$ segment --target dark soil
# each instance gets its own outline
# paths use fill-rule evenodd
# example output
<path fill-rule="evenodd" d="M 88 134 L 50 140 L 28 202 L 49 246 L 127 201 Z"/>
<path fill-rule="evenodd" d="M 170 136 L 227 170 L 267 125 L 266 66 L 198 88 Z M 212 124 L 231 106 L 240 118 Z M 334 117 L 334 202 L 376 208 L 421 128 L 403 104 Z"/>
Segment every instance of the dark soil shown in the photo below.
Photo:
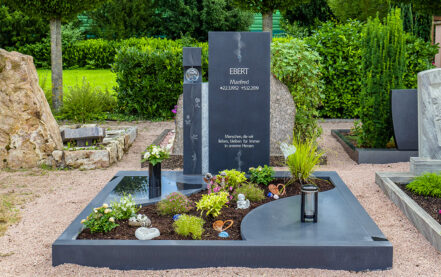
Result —
<path fill-rule="evenodd" d="M 202 236 L 202 240 L 241 240 L 240 229 L 241 222 L 247 213 L 261 205 L 276 200 L 272 198 L 266 197 L 263 201 L 251 203 L 250 209 L 242 210 L 236 210 L 236 202 L 232 200 L 228 206 L 223 207 L 219 216 L 215 219 L 202 216 L 205 220 L 204 229 Z M 174 233 L 172 216 L 162 216 L 156 213 L 156 204 L 142 207 L 139 213 L 147 215 L 152 220 L 152 226 L 160 230 L 161 236 L 154 239 L 157 240 L 187 240 L 192 237 L 184 237 Z M 84 239 L 95 240 L 106 239 L 129 240 L 135 240 L 136 238 L 134 234 L 137 227 L 132 227 L 128 225 L 128 220 L 117 221 L 119 226 L 107 233 L 99 233 L 91 234 L 89 229 L 83 230 L 79 235 L 77 239 Z M 217 231 L 212 228 L 212 224 L 218 220 L 227 220 L 231 219 L 235 222 L 227 231 L 230 238 L 220 238 Z M 319 191 L 326 191 L 334 188 L 334 185 L 329 181 L 321 179 L 314 179 L 314 183 L 319 187 Z M 283 198 L 300 194 L 300 183 L 294 183 L 286 187 L 286 196 L 279 196 Z M 207 193 L 207 190 L 189 196 L 189 199 L 196 203 L 200 199 L 202 195 Z M 280 183 L 286 183 L 288 179 L 281 178 L 275 179 L 272 183 L 276 185 Z M 194 209 L 187 214 L 201 216 L 200 211 Z M 259 185 L 264 191 L 266 196 L 269 191 L 266 185 Z"/>
<path fill-rule="evenodd" d="M 406 184 L 397 184 L 400 188 L 432 217 L 439 223 L 441 224 L 441 218 L 439 215 L 439 211 L 441 208 L 441 198 L 426 196 L 417 195 L 407 189 L 406 188 Z"/>

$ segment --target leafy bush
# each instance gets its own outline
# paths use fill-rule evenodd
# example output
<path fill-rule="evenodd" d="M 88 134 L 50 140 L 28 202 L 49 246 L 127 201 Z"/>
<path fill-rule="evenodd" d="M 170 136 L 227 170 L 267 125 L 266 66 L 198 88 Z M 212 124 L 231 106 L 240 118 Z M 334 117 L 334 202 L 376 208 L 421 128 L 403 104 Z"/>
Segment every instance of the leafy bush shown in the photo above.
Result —
<path fill-rule="evenodd" d="M 187 213 L 193 208 L 192 203 L 186 196 L 179 192 L 173 192 L 166 196 L 166 198 L 157 203 L 157 210 L 159 214 L 164 215 L 173 215 L 183 213 Z"/>
<path fill-rule="evenodd" d="M 364 146 L 376 148 L 384 148 L 389 141 L 393 134 L 390 101 L 390 90 L 403 88 L 403 78 L 405 70 L 405 37 L 399 9 L 394 9 L 388 16 L 384 25 L 380 21 L 378 17 L 374 19 L 370 19 L 366 25 L 364 32 L 362 62 L 363 60 L 363 84 L 360 96 L 360 118 L 362 122 L 362 133 L 361 140 Z"/>
<path fill-rule="evenodd" d="M 353 118 L 357 116 L 357 109 L 359 106 L 359 95 L 361 88 L 361 81 L 363 77 L 361 69 L 361 45 L 362 29 L 363 25 L 357 21 L 349 21 L 343 24 L 339 24 L 330 21 L 325 23 L 311 36 L 305 39 L 308 44 L 313 49 L 319 53 L 322 59 L 321 61 L 323 65 L 321 68 L 322 79 L 325 85 L 323 92 L 325 96 L 323 100 L 323 104 L 320 110 L 320 116 L 332 118 Z"/>
<path fill-rule="evenodd" d="M 222 192 L 213 193 L 204 195 L 202 197 L 196 204 L 197 210 L 201 210 L 201 216 L 205 210 L 206 212 L 206 216 L 211 216 L 215 218 L 219 215 L 222 208 L 224 206 L 229 202 L 228 198 L 229 194 L 226 192 L 222 191 Z"/>
<path fill-rule="evenodd" d="M 437 197 L 441 197 L 441 174 L 439 173 L 426 173 L 422 175 L 417 177 L 416 177 L 413 181 L 406 185 L 406 190 L 407 189 L 413 192 L 418 195 Z"/>
<path fill-rule="evenodd" d="M 202 218 L 194 216 L 186 215 L 184 214 L 179 217 L 173 224 L 174 229 L 176 233 L 183 236 L 187 236 L 191 235 L 193 239 L 201 239 L 202 233 L 203 235 L 204 230 L 203 226 L 205 222 Z"/>
<path fill-rule="evenodd" d="M 263 166 L 265 167 L 259 166 L 256 168 L 253 167 L 249 168 L 250 180 L 250 181 L 254 183 L 268 185 L 273 179 L 274 171 L 272 167 L 268 167 L 267 165 Z"/>
<path fill-rule="evenodd" d="M 246 175 L 245 177 L 245 172 L 238 171 L 234 169 L 230 169 L 232 170 L 224 170 L 221 172 L 220 173 L 224 172 L 226 175 L 226 182 L 228 186 L 232 186 L 234 189 L 247 180 Z M 216 178 L 217 183 L 221 184 L 222 177 L 221 175 L 217 175 Z"/>
<path fill-rule="evenodd" d="M 237 195 L 240 194 L 244 194 L 246 198 L 250 200 L 252 202 L 256 202 L 261 201 L 265 199 L 264 190 L 260 189 L 256 184 L 250 183 L 248 184 L 244 184 L 237 189 L 236 192 L 236 197 L 235 197 L 237 201 Z"/>
<path fill-rule="evenodd" d="M 109 112 L 115 108 L 115 99 L 107 90 L 104 94 L 97 88 L 93 89 L 90 84 L 84 77 L 81 86 L 77 84 L 73 87 L 69 87 L 69 91 L 65 97 L 63 102 L 64 104 L 62 108 L 60 117 L 63 119 L 68 119 L 83 123 L 87 121 L 105 118 L 103 113 L 107 110 Z"/>
<path fill-rule="evenodd" d="M 423 39 L 407 34 L 406 37 L 405 48 L 406 46 L 406 57 L 405 55 L 406 70 L 403 77 L 404 87 L 409 88 L 417 88 L 417 75 L 419 72 L 434 68 L 435 67 L 432 63 L 434 56 L 438 53 L 439 45 L 433 45 L 429 42 L 425 42 Z"/>
<path fill-rule="evenodd" d="M 135 202 L 130 194 L 125 196 L 125 193 L 118 203 L 115 201 L 111 202 L 111 206 L 115 215 L 116 219 L 127 219 L 129 218 L 140 210 L 141 206 L 140 205 L 137 207 Z"/>
<path fill-rule="evenodd" d="M 113 229 L 119 225 L 115 223 L 115 214 L 112 210 L 107 204 L 103 204 L 103 206 L 99 207 L 93 209 L 93 211 L 87 218 L 82 220 L 81 222 L 85 227 L 90 229 L 91 233 L 98 233 L 96 232 L 106 233 Z"/>
<path fill-rule="evenodd" d="M 284 39 L 274 40 L 272 46 L 272 71 L 276 77 L 288 87 L 293 97 L 297 109 L 295 119 L 296 123 L 294 129 L 294 133 L 299 134 L 302 139 L 306 139 L 320 136 L 321 130 L 317 123 L 318 109 L 324 96 L 322 92 L 323 87 L 320 59 L 319 54 L 309 48 L 304 41 L 294 38 L 286 38 Z"/>
<path fill-rule="evenodd" d="M 298 179 L 306 183 L 308 179 L 309 179 L 315 168 L 319 163 L 320 159 L 323 154 L 322 150 L 319 150 L 315 140 L 311 139 L 304 141 L 297 139 L 299 138 L 294 137 L 293 144 L 296 148 L 296 152 L 292 155 L 288 156 L 286 162 L 291 174 L 293 178 Z"/>

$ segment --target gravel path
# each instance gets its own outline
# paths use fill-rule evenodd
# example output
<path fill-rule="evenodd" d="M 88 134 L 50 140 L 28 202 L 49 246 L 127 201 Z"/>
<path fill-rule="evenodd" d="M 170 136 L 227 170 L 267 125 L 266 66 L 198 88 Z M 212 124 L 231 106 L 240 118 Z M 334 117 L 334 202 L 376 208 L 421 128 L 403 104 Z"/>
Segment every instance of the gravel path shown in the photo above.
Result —
<path fill-rule="evenodd" d="M 324 129 L 320 144 L 328 152 L 328 165 L 319 167 L 319 170 L 336 170 L 360 202 L 394 246 L 394 260 L 393 269 L 386 271 L 365 272 L 357 273 L 345 271 L 333 271 L 310 269 L 261 269 L 239 268 L 213 268 L 182 270 L 152 271 L 117 271 L 104 268 L 91 268 L 71 264 L 51 267 L 51 245 L 78 214 L 103 187 L 118 170 L 140 170 L 139 154 L 150 143 L 166 128 L 173 128 L 173 122 L 142 122 L 137 124 L 139 128 L 139 135 L 133 146 L 120 162 L 104 170 L 81 171 L 77 170 L 67 171 L 55 171 L 33 170 L 14 172 L 0 171 L 0 192 L 21 186 L 34 196 L 33 201 L 27 204 L 21 209 L 22 219 L 18 224 L 10 227 L 4 236 L 0 238 L 0 276 L 117 276 L 121 275 L 140 276 L 201 276 L 230 276 L 234 275 L 243 276 L 269 275 L 276 276 L 408 276 L 441 276 L 441 256 L 412 225 L 396 206 L 384 195 L 375 183 L 375 172 L 380 171 L 398 172 L 409 170 L 409 163 L 402 163 L 383 165 L 358 165 L 349 158 L 342 148 L 330 134 L 330 129 L 349 128 L 352 123 L 328 122 L 322 124 Z"/>

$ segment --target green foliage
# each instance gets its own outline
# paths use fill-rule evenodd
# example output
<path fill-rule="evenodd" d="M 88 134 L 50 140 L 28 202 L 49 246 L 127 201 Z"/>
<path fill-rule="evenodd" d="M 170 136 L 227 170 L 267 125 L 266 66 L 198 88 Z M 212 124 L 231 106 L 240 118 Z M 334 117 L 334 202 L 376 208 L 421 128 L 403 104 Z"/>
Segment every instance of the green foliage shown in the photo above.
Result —
<path fill-rule="evenodd" d="M 244 184 L 237 189 L 236 192 L 236 201 L 237 199 L 237 195 L 240 194 L 244 194 L 246 198 L 250 200 L 250 202 L 257 202 L 261 201 L 265 199 L 264 190 L 260 189 L 257 185 L 252 183 L 247 183 L 249 184 Z"/>
<path fill-rule="evenodd" d="M 259 166 L 256 168 L 253 167 L 249 168 L 250 181 L 253 183 L 260 184 L 268 185 L 273 179 L 274 171 L 272 167 L 269 167 L 266 165 L 263 166 L 265 167 Z"/>
<path fill-rule="evenodd" d="M 0 4 L 0 48 L 4 48 L 7 49 L 12 47 L 15 48 L 29 44 L 35 43 L 40 41 L 48 35 L 49 29 L 49 25 L 47 21 L 37 17 L 30 17 L 24 14 L 19 10 L 15 10 L 9 7 Z"/>
<path fill-rule="evenodd" d="M 277 10 L 279 10 L 282 12 L 289 8 L 292 8 L 299 5 L 303 3 L 307 3 L 311 0 L 273 0 L 269 1 L 255 0 L 233 0 L 234 4 L 244 9 L 250 10 L 254 12 L 263 14 L 268 13 L 272 13 Z"/>
<path fill-rule="evenodd" d="M 345 0 L 327 0 L 328 4 L 332 11 L 335 16 L 341 21 L 345 21 L 348 19 L 357 19 L 361 21 L 366 21 L 370 17 L 375 17 L 378 12 L 380 18 L 384 18 L 387 14 L 389 10 L 390 4 L 390 0 L 353 0 L 349 1 Z"/>
<path fill-rule="evenodd" d="M 355 118 L 357 114 L 356 108 L 359 108 L 359 94 L 363 77 L 361 69 L 361 52 L 362 24 L 357 21 L 349 21 L 343 24 L 331 22 L 324 23 L 313 35 L 305 40 L 312 48 L 319 53 L 322 58 L 321 76 L 325 84 L 323 92 L 325 96 L 320 112 L 320 116 L 332 118 Z"/>
<path fill-rule="evenodd" d="M 150 144 L 142 154 L 143 156 L 143 160 L 142 158 L 141 162 L 145 162 L 147 161 L 153 165 L 154 166 L 159 163 L 169 158 L 169 154 L 168 149 L 164 149 L 159 146 L 155 145 L 151 145 Z"/>
<path fill-rule="evenodd" d="M 229 202 L 228 198 L 229 194 L 226 192 L 222 191 L 220 192 L 208 194 L 203 195 L 201 199 L 196 203 L 197 210 L 201 210 L 201 216 L 205 210 L 207 216 L 211 216 L 215 218 L 219 215 L 222 208 L 224 206 Z"/>
<path fill-rule="evenodd" d="M 124 39 L 132 37 L 141 37 L 151 35 L 152 26 L 155 22 L 155 9 L 153 5 L 154 0 L 112 0 L 105 3 L 97 9 L 86 13 L 86 14 L 92 21 L 92 28 L 91 32 L 98 37 L 110 40 L 119 39 Z"/>
<path fill-rule="evenodd" d="M 383 26 L 378 17 L 372 20 L 368 20 L 364 32 L 362 60 L 363 60 L 363 83 L 360 98 L 360 118 L 362 122 L 362 134 L 361 139 L 363 146 L 378 148 L 384 148 L 389 141 L 393 134 L 390 106 L 390 93 L 391 89 L 400 89 L 404 87 L 403 82 L 403 78 L 405 70 L 405 36 L 400 15 L 400 10 L 396 9 L 391 11 Z"/>
<path fill-rule="evenodd" d="M 418 195 L 437 197 L 441 197 L 441 174 L 439 173 L 426 173 L 422 175 L 417 177 L 410 183 L 406 185 L 406 189 L 407 189 L 413 192 Z"/>
<path fill-rule="evenodd" d="M 89 82 L 84 77 L 81 85 L 70 86 L 68 94 L 64 97 L 64 104 L 60 116 L 61 119 L 65 119 L 74 120 L 74 121 L 84 123 L 91 120 L 103 119 L 105 112 L 109 112 L 115 109 L 116 103 L 115 98 L 111 95 L 109 91 L 102 92 L 97 88 L 92 88 Z"/>
<path fill-rule="evenodd" d="M 236 188 L 241 184 L 247 180 L 246 175 L 245 177 L 245 172 L 237 171 L 236 169 L 232 169 L 230 170 L 223 170 L 222 173 L 223 171 L 226 175 L 227 183 L 228 186 L 233 186 L 231 187 Z M 222 177 L 221 175 L 217 175 L 216 178 L 216 182 L 220 184 L 222 179 Z"/>
<path fill-rule="evenodd" d="M 417 37 L 421 38 L 425 41 L 430 41 L 432 22 L 432 16 L 427 14 L 416 11 L 411 4 L 405 4 L 401 3 L 398 7 L 400 7 L 402 15 L 403 23 L 403 29 L 407 32 Z"/>
<path fill-rule="evenodd" d="M 293 97 L 296 107 L 296 113 L 294 133 L 300 135 L 301 139 L 306 139 L 320 136 L 321 130 L 317 123 L 318 109 L 324 97 L 322 93 L 323 86 L 320 61 L 321 59 L 317 52 L 310 49 L 304 41 L 294 38 L 286 38 L 284 39 L 274 39 L 272 46 L 272 56 L 271 61 L 273 74 L 288 87 Z"/>
<path fill-rule="evenodd" d="M 124 192 L 123 198 L 122 196 L 119 202 L 114 201 L 110 203 L 113 210 L 116 219 L 128 219 L 132 216 L 136 214 L 141 208 L 140 204 L 138 207 L 137 207 L 135 202 L 130 194 L 126 196 Z"/>
<path fill-rule="evenodd" d="M 423 39 L 407 34 L 406 37 L 406 57 L 405 55 L 406 70 L 403 77 L 404 87 L 407 88 L 417 88 L 417 75 L 419 72 L 434 68 L 435 67 L 432 63 L 434 56 L 438 53 L 439 45 L 433 45 L 429 42 L 425 42 Z"/>
<path fill-rule="evenodd" d="M 286 19 L 282 18 L 280 22 L 281 27 L 285 32 L 287 36 L 293 37 L 301 39 L 308 38 L 306 37 L 310 36 L 311 32 L 310 26 L 303 26 L 298 22 L 289 23 Z"/>
<path fill-rule="evenodd" d="M 300 26 L 304 26 L 308 27 L 317 25 L 320 22 L 325 22 L 330 20 L 334 17 L 332 11 L 329 6 L 326 0 L 312 0 L 308 3 L 298 6 L 290 7 L 283 12 L 283 16 L 289 23 L 293 23 L 298 22 Z"/>
<path fill-rule="evenodd" d="M 310 139 L 303 141 L 299 139 L 294 136 L 293 144 L 296 148 L 296 152 L 288 157 L 286 161 L 288 167 L 293 178 L 298 179 L 305 183 L 307 182 L 316 167 L 319 164 L 321 156 L 325 153 L 319 149 L 315 140 Z"/>
<path fill-rule="evenodd" d="M 90 229 L 91 233 L 98 233 L 96 232 L 106 233 L 113 229 L 119 225 L 115 223 L 115 215 L 111 208 L 109 208 L 107 204 L 102 204 L 104 205 L 100 207 L 94 208 L 92 212 L 87 218 L 82 220 L 81 222 L 85 227 Z"/>
<path fill-rule="evenodd" d="M 166 196 L 166 198 L 157 203 L 157 210 L 159 214 L 164 215 L 172 215 L 189 212 L 193 207 L 192 205 L 193 203 L 186 196 L 179 192 L 173 192 Z"/>
<path fill-rule="evenodd" d="M 441 2 L 438 0 L 394 0 L 396 1 L 394 2 L 407 4 L 412 3 L 413 7 L 414 10 L 421 13 L 429 15 L 437 15 L 441 14 Z"/>
<path fill-rule="evenodd" d="M 201 239 L 201 237 L 204 231 L 203 224 L 204 226 L 205 222 L 202 218 L 194 216 L 186 215 L 184 214 L 179 217 L 173 224 L 174 229 L 176 233 L 183 236 L 187 236 L 191 235 L 193 239 Z"/>

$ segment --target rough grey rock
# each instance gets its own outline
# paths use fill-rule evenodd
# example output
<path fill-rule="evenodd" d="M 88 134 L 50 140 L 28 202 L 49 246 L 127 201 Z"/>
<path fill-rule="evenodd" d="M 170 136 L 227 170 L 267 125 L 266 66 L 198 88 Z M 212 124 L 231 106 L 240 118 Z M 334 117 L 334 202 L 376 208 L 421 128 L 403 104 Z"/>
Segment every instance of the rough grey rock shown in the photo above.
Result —
<path fill-rule="evenodd" d="M 135 237 L 139 240 L 150 240 L 156 237 L 160 236 L 160 232 L 157 228 L 153 228 L 139 227 L 135 232 Z"/>
<path fill-rule="evenodd" d="M 139 227 L 150 227 L 151 225 L 151 221 L 146 215 L 138 214 L 137 215 L 129 218 L 129 224 L 130 226 Z"/>
<path fill-rule="evenodd" d="M 271 75 L 270 82 L 270 155 L 282 155 L 279 147 L 281 142 L 291 142 L 295 121 L 296 108 L 291 94 L 287 86 Z M 172 154 L 177 155 L 183 155 L 183 95 L 181 94 L 178 100 L 177 107 L 178 105 L 175 123 L 176 136 L 174 140 Z"/>

